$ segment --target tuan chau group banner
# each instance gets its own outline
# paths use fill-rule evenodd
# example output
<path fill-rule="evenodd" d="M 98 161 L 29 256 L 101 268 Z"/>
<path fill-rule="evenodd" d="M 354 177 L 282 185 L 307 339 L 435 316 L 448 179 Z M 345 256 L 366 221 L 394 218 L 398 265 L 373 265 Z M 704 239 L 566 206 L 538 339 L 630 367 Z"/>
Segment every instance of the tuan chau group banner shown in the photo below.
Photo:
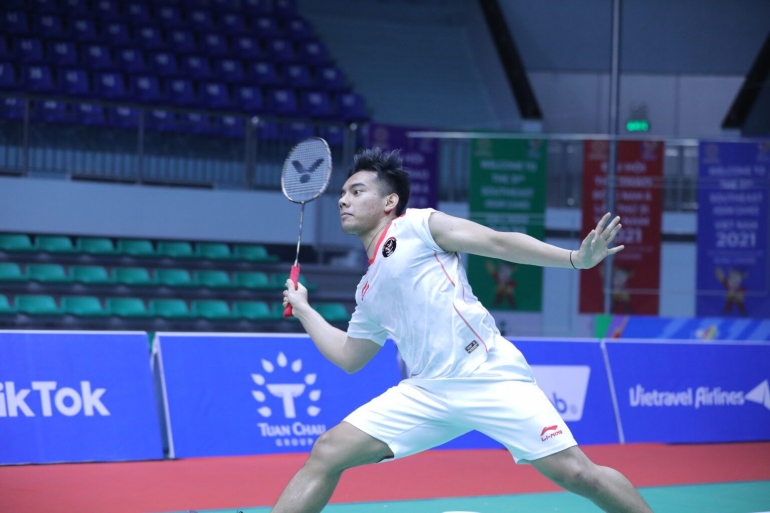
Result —
<path fill-rule="evenodd" d="M 615 256 L 612 270 L 611 313 L 657 315 L 659 310 L 660 264 L 662 209 L 662 183 L 663 143 L 656 141 L 619 141 L 618 146 L 614 215 L 620 215 L 622 227 L 613 245 L 625 245 L 625 249 Z M 596 227 L 597 223 L 607 211 L 606 196 L 609 153 L 609 141 L 586 140 L 584 148 L 582 230 L 583 236 Z M 603 263 L 591 269 L 580 272 L 580 313 L 595 313 L 604 311 L 603 285 L 605 268 Z"/>
<path fill-rule="evenodd" d="M 719 143 L 703 141 L 700 146 L 698 199 L 697 268 L 697 288 L 696 315 L 701 316 L 733 316 L 770 317 L 770 277 L 768 257 L 768 231 L 770 227 L 768 207 L 770 160 L 770 143 L 742 142 Z"/>
<path fill-rule="evenodd" d="M 544 140 L 477 139 L 472 142 L 471 151 L 469 199 L 470 218 L 474 221 L 500 231 L 512 231 L 524 233 L 543 241 L 545 234 L 545 201 L 547 177 L 546 159 L 547 147 Z M 543 275 L 541 267 L 520 265 L 493 259 L 470 255 L 468 263 L 468 278 L 477 297 L 488 309 L 495 310 L 540 311 L 542 307 L 542 287 Z"/>
<path fill-rule="evenodd" d="M 380 124 L 371 124 L 368 128 L 366 142 L 367 147 L 379 147 L 384 150 L 401 149 L 405 170 L 409 173 L 411 181 L 411 192 L 408 206 L 412 208 L 437 208 L 438 204 L 439 145 L 439 141 L 434 138 L 418 138 L 408 137 L 407 133 L 417 129 L 408 127 Z"/>

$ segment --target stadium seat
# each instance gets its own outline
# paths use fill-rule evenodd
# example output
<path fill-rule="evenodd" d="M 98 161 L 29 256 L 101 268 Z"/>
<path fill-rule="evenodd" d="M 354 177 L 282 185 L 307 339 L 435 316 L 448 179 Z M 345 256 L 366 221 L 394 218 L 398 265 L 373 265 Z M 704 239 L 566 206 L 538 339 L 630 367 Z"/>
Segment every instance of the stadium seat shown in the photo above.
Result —
<path fill-rule="evenodd" d="M 243 138 L 245 134 L 245 122 L 243 118 L 234 116 L 223 116 L 218 118 L 219 123 L 219 127 L 218 131 L 220 135 L 239 139 Z"/>
<path fill-rule="evenodd" d="M 269 262 L 273 262 L 278 261 L 278 258 L 269 254 L 265 246 L 252 244 L 238 244 L 234 246 L 234 254 L 237 258 L 248 261 Z"/>
<path fill-rule="evenodd" d="M 179 241 L 161 241 L 157 243 L 157 254 L 160 256 L 175 258 L 195 258 L 196 256 L 192 246 L 189 242 Z"/>
<path fill-rule="evenodd" d="M 239 271 L 234 273 L 233 274 L 233 281 L 238 287 L 256 289 L 268 289 L 272 288 L 269 280 L 267 274 L 263 272 L 243 271 Z"/>
<path fill-rule="evenodd" d="M 208 82 L 200 84 L 199 99 L 204 107 L 214 109 L 224 109 L 229 108 L 232 104 L 229 93 L 228 87 L 224 83 L 218 82 Z"/>
<path fill-rule="evenodd" d="M 162 132 L 172 132 L 177 131 L 178 127 L 176 113 L 163 109 L 153 109 L 146 113 L 147 125 L 148 129 L 155 130 Z"/>
<path fill-rule="evenodd" d="M 289 87 L 300 89 L 305 88 L 313 87 L 313 81 L 308 67 L 301 64 L 290 64 L 285 66 L 284 67 L 284 82 Z"/>
<path fill-rule="evenodd" d="M 60 66 L 72 66 L 78 64 L 78 53 L 74 42 L 68 41 L 48 41 L 46 47 L 46 59 L 53 64 Z"/>
<path fill-rule="evenodd" d="M 345 130 L 342 126 L 336 125 L 321 126 L 321 135 L 327 142 L 331 146 L 341 146 L 344 142 L 345 134 Z"/>
<path fill-rule="evenodd" d="M 227 12 L 222 14 L 219 18 L 219 24 L 226 33 L 231 34 L 240 34 L 246 32 L 246 26 L 242 13 Z"/>
<path fill-rule="evenodd" d="M 337 102 L 338 114 L 347 121 L 362 121 L 368 119 L 363 99 L 358 93 L 347 93 L 338 95 Z"/>
<path fill-rule="evenodd" d="M 195 31 L 209 31 L 215 29 L 214 21 L 210 12 L 203 9 L 192 9 L 187 15 L 187 22 Z"/>
<path fill-rule="evenodd" d="M 97 297 L 89 296 L 66 296 L 61 298 L 61 305 L 64 313 L 81 317 L 102 317 L 109 316 L 110 312 L 104 308 Z"/>
<path fill-rule="evenodd" d="M 57 306 L 53 297 L 48 295 L 17 295 L 15 299 L 15 304 L 18 312 L 33 315 L 60 315 L 64 312 Z"/>
<path fill-rule="evenodd" d="M 270 121 L 261 120 L 257 126 L 256 130 L 257 134 L 257 139 L 264 142 L 273 141 L 282 141 L 282 130 L 278 123 Z"/>
<path fill-rule="evenodd" d="M 115 46 L 127 45 L 132 42 L 131 34 L 127 25 L 120 22 L 114 21 L 103 24 L 102 29 L 103 39 L 107 44 Z"/>
<path fill-rule="evenodd" d="M 331 92 L 344 91 L 347 87 L 346 81 L 344 75 L 340 69 L 333 66 L 324 66 L 317 69 L 317 82 L 319 87 Z"/>
<path fill-rule="evenodd" d="M 26 37 L 16 39 L 16 53 L 19 61 L 27 63 L 40 63 L 44 61 L 43 52 L 43 44 L 41 39 Z"/>
<path fill-rule="evenodd" d="M 82 96 L 89 95 L 91 91 L 88 75 L 85 70 L 79 69 L 67 69 L 65 70 L 60 70 L 58 77 L 59 79 L 58 89 L 67 96 Z"/>
<path fill-rule="evenodd" d="M 219 270 L 205 270 L 201 271 L 194 271 L 193 278 L 195 283 L 201 286 L 211 288 L 230 288 L 234 286 L 227 272 Z"/>
<path fill-rule="evenodd" d="M 117 51 L 117 62 L 121 70 L 122 70 L 128 73 L 140 73 L 146 71 L 147 67 L 144 54 L 142 51 L 135 48 L 122 48 Z"/>
<path fill-rule="evenodd" d="M 228 47 L 227 40 L 223 35 L 216 33 L 208 33 L 200 36 L 199 48 L 201 52 L 211 56 L 224 56 L 228 54 Z"/>
<path fill-rule="evenodd" d="M 23 81 L 27 90 L 34 92 L 46 93 L 54 90 L 51 70 L 49 66 L 41 65 L 28 65 L 23 67 Z"/>
<path fill-rule="evenodd" d="M 242 112 L 249 113 L 260 113 L 264 111 L 264 105 L 263 94 L 260 88 L 250 85 L 239 85 L 234 87 L 234 98 L 236 104 Z"/>
<path fill-rule="evenodd" d="M 35 33 L 40 36 L 46 38 L 58 38 L 64 36 L 64 29 L 61 17 L 52 13 L 42 13 L 36 15 L 34 19 Z"/>
<path fill-rule="evenodd" d="M 284 139 L 294 143 L 304 140 L 315 135 L 315 128 L 313 125 L 306 123 L 295 122 L 293 123 L 287 123 L 283 125 L 283 133 Z"/>
<path fill-rule="evenodd" d="M 153 276 L 151 276 L 148 269 L 139 267 L 129 267 L 125 268 L 113 268 L 113 274 L 117 283 L 133 286 L 153 286 L 157 284 L 157 279 Z"/>
<path fill-rule="evenodd" d="M 0 262 L 0 282 L 21 282 L 28 281 L 27 277 L 23 274 L 20 267 L 17 263 L 7 262 Z"/>
<path fill-rule="evenodd" d="M 46 236 L 38 235 L 35 240 L 35 245 L 38 250 L 50 253 L 73 253 L 77 251 L 72 242 L 71 238 L 67 236 Z"/>
<path fill-rule="evenodd" d="M 275 39 L 271 39 L 267 41 L 268 54 L 267 54 L 270 59 L 276 62 L 284 63 L 294 61 L 295 57 L 294 45 L 290 40 L 282 38 L 277 38 Z"/>
<path fill-rule="evenodd" d="M 195 282 L 193 281 L 189 271 L 185 269 L 156 269 L 154 275 L 159 285 L 163 285 L 173 287 L 191 287 L 195 285 Z"/>
<path fill-rule="evenodd" d="M 92 69 L 97 70 L 102 70 L 111 69 L 113 66 L 113 62 L 111 49 L 105 45 L 101 44 L 87 44 L 82 49 L 82 58 L 83 64 Z"/>
<path fill-rule="evenodd" d="M 157 27 L 149 26 L 145 26 L 135 29 L 135 39 L 139 45 L 146 49 L 159 49 L 164 46 L 161 32 Z"/>
<path fill-rule="evenodd" d="M 238 83 L 244 81 L 244 70 L 242 62 L 237 59 L 222 59 L 217 61 L 215 67 L 216 75 L 219 79 L 229 83 Z"/>
<path fill-rule="evenodd" d="M 29 21 L 26 13 L 22 11 L 6 11 L 2 13 L 2 18 L 0 22 L 0 26 L 2 26 L 3 32 L 10 34 L 27 34 L 29 31 Z"/>
<path fill-rule="evenodd" d="M 313 118 L 328 118 L 333 116 L 333 111 L 331 102 L 328 93 L 320 91 L 307 91 L 302 93 L 302 108 L 304 113 Z"/>
<path fill-rule="evenodd" d="M 211 121 L 210 116 L 196 112 L 184 112 L 178 118 L 179 122 L 178 127 L 181 131 L 197 135 L 208 135 L 217 133 L 217 125 Z"/>
<path fill-rule="evenodd" d="M 251 62 L 248 68 L 248 76 L 261 86 L 273 86 L 281 83 L 275 64 L 261 61 Z"/>
<path fill-rule="evenodd" d="M 156 51 L 158 52 L 153 52 L 148 55 L 149 64 L 153 70 L 157 75 L 165 77 L 171 76 L 175 76 L 179 73 L 179 68 L 176 56 L 172 53 L 164 51 Z"/>
<path fill-rule="evenodd" d="M 117 241 L 116 248 L 118 252 L 124 255 L 137 256 L 155 256 L 155 251 L 151 241 L 144 239 L 118 239 Z"/>
<path fill-rule="evenodd" d="M 287 36 L 296 41 L 302 41 L 312 39 L 313 33 L 311 26 L 307 21 L 301 18 L 295 18 L 288 20 L 285 24 Z"/>
<path fill-rule="evenodd" d="M 0 58 L 5 59 L 10 59 L 14 57 L 14 53 L 12 48 L 9 43 L 8 38 L 1 34 L 0 35 Z"/>
<path fill-rule="evenodd" d="M 183 106 L 192 105 L 196 103 L 197 97 L 192 81 L 185 79 L 176 78 L 172 79 L 167 79 L 164 83 L 164 93 L 172 104 Z"/>
<path fill-rule="evenodd" d="M 108 123 L 112 126 L 120 128 L 133 129 L 137 128 L 139 125 L 139 118 L 140 114 L 138 109 L 131 107 L 120 106 L 120 107 L 109 108 L 107 112 L 107 117 Z"/>
<path fill-rule="evenodd" d="M 134 25 L 144 25 L 150 23 L 152 18 L 149 10 L 148 3 L 141 1 L 132 1 L 125 4 L 124 11 L 124 16 L 128 21 Z"/>
<path fill-rule="evenodd" d="M 116 252 L 111 239 L 107 238 L 78 238 L 77 240 L 76 247 L 80 252 L 89 254 L 100 255 L 108 255 L 115 254 Z"/>
<path fill-rule="evenodd" d="M 84 103 L 76 105 L 77 116 L 81 123 L 88 126 L 104 126 L 106 123 L 103 106 Z"/>
<path fill-rule="evenodd" d="M 106 301 L 106 309 L 113 315 L 130 318 L 133 317 L 151 317 L 152 313 L 147 308 L 144 302 L 138 298 L 108 298 Z"/>
<path fill-rule="evenodd" d="M 286 116 L 290 117 L 297 114 L 298 110 L 297 99 L 294 90 L 282 88 L 280 89 L 273 89 L 268 92 L 268 108 L 277 115 Z"/>
<path fill-rule="evenodd" d="M 69 36 L 79 42 L 92 42 L 98 40 L 97 31 L 93 20 L 86 18 L 76 18 L 71 20 L 69 28 Z"/>
<path fill-rule="evenodd" d="M 105 285 L 115 283 L 115 280 L 109 274 L 107 268 L 102 266 L 80 265 L 74 265 L 70 267 L 70 275 L 74 282 L 93 285 Z"/>
<path fill-rule="evenodd" d="M 177 28 L 183 26 L 184 22 L 179 8 L 172 5 L 161 5 L 157 7 L 156 16 L 162 25 L 167 28 Z"/>
<path fill-rule="evenodd" d="M 93 4 L 93 6 L 95 17 L 101 20 L 115 20 L 120 19 L 121 16 L 117 0 L 96 0 Z"/>
<path fill-rule="evenodd" d="M 150 302 L 150 311 L 156 316 L 167 318 L 190 318 L 192 316 L 185 301 L 180 299 L 152 299 Z"/>
<path fill-rule="evenodd" d="M 61 10 L 64 13 L 71 16 L 79 16 L 86 15 L 90 14 L 90 9 L 88 4 L 88 0 L 60 0 Z M 54 0 L 47 0 L 52 2 Z"/>
<path fill-rule="evenodd" d="M 266 14 L 269 10 L 269 0 L 242 0 L 241 5 L 243 10 L 247 15 L 254 16 L 258 16 Z"/>
<path fill-rule="evenodd" d="M 194 316 L 201 317 L 208 319 L 215 320 L 234 319 L 239 316 L 231 311 L 226 301 L 218 300 L 194 300 L 192 303 L 192 312 Z"/>
<path fill-rule="evenodd" d="M 23 252 L 36 251 L 29 236 L 25 234 L 0 234 L 0 250 L 15 252 Z"/>
<path fill-rule="evenodd" d="M 163 97 L 160 87 L 159 79 L 155 76 L 151 75 L 136 75 L 131 77 L 131 92 L 135 100 L 146 103 L 153 103 L 161 101 Z"/>
<path fill-rule="evenodd" d="M 259 41 L 256 37 L 248 35 L 240 35 L 233 38 L 233 51 L 236 57 L 250 60 L 262 58 L 263 54 Z"/>
<path fill-rule="evenodd" d="M 262 39 L 275 38 L 282 36 L 282 32 L 278 26 L 276 19 L 266 16 L 262 16 L 252 20 L 252 32 L 258 37 Z"/>
<path fill-rule="evenodd" d="M 232 0 L 206 0 L 200 3 L 208 6 L 210 8 L 215 12 L 220 13 L 231 11 L 239 7 L 239 2 Z"/>
<path fill-rule="evenodd" d="M 235 314 L 242 318 L 253 320 L 268 320 L 272 318 L 272 315 L 268 306 L 267 303 L 260 301 L 245 301 L 241 302 L 233 302 L 233 310 Z"/>
<path fill-rule="evenodd" d="M 306 41 L 299 44 L 301 60 L 312 65 L 324 65 L 329 63 L 329 58 L 326 46 L 317 41 Z"/>
<path fill-rule="evenodd" d="M 41 120 L 51 124 L 62 123 L 69 123 L 73 120 L 69 105 L 63 102 L 51 100 L 47 100 L 42 102 L 37 101 L 33 103 L 32 114 L 33 120 Z"/>
<path fill-rule="evenodd" d="M 282 17 L 292 17 L 297 15 L 297 5 L 296 0 L 273 0 L 273 12 Z"/>
<path fill-rule="evenodd" d="M 30 0 L 29 3 L 30 8 L 38 12 L 47 13 L 57 13 L 61 12 L 59 6 L 55 0 Z M 15 3 L 18 3 L 20 6 L 24 4 L 24 0 L 15 0 Z M 11 1 L 6 3 L 12 3 Z"/>
<path fill-rule="evenodd" d="M 168 34 L 168 48 L 172 51 L 178 54 L 183 54 L 196 52 L 197 48 L 193 33 L 187 30 L 177 29 L 175 30 L 171 30 Z"/>
<path fill-rule="evenodd" d="M 26 273 L 29 280 L 45 283 L 69 283 L 73 281 L 67 274 L 63 266 L 56 264 L 28 264 L 26 268 Z"/>
<path fill-rule="evenodd" d="M 10 304 L 6 296 L 0 294 L 0 315 L 6 314 L 4 315 L 12 314 L 16 313 L 16 308 Z"/>
<path fill-rule="evenodd" d="M 105 72 L 95 73 L 94 88 L 98 96 L 107 99 L 124 99 L 127 95 L 126 86 L 123 74 L 116 72 L 109 71 Z"/>
<path fill-rule="evenodd" d="M 0 62 L 0 89 L 5 90 L 11 90 L 18 89 L 21 85 L 17 75 L 15 66 L 10 62 Z"/>
<path fill-rule="evenodd" d="M 330 322 L 346 322 L 350 320 L 351 316 L 343 304 L 337 303 L 316 303 L 314 306 L 315 310 L 326 320 Z"/>
<path fill-rule="evenodd" d="M 206 56 L 191 55 L 187 55 L 181 58 L 181 68 L 185 75 L 197 80 L 211 78 L 212 74 L 209 60 Z"/>
<path fill-rule="evenodd" d="M 196 244 L 196 253 L 201 258 L 216 260 L 229 260 L 233 258 L 229 245 L 224 243 L 208 243 L 202 242 Z"/>

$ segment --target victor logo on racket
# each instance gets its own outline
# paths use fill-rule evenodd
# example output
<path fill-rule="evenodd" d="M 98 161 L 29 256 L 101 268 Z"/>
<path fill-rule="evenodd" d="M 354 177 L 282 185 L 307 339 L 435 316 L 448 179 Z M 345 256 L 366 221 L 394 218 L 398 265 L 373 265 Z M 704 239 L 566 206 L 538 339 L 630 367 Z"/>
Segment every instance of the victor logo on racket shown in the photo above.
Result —
<path fill-rule="evenodd" d="M 301 162 L 295 159 L 292 163 L 296 171 L 300 176 L 300 182 L 304 184 L 308 182 L 311 177 L 311 173 L 315 172 L 324 162 L 324 158 L 318 158 L 309 168 L 305 169 Z"/>

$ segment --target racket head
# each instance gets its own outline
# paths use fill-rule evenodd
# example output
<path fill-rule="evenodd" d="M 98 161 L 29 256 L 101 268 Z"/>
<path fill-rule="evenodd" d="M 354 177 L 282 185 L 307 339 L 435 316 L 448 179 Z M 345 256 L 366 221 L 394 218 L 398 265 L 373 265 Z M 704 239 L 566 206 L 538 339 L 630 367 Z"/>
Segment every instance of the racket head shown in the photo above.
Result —
<path fill-rule="evenodd" d="M 291 202 L 302 203 L 313 200 L 322 194 L 328 186 L 331 177 L 332 161 L 330 149 L 326 141 L 319 137 L 311 137 L 300 142 L 291 149 L 283 165 L 281 183 L 283 193 Z"/>

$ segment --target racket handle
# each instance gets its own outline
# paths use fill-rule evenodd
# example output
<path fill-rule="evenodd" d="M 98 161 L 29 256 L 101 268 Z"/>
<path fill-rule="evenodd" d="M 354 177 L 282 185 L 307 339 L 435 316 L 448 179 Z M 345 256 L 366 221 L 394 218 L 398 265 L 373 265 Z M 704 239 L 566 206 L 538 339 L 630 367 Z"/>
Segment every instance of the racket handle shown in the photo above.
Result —
<path fill-rule="evenodd" d="M 300 272 L 300 266 L 298 263 L 296 266 L 292 266 L 290 274 L 290 278 L 294 284 L 296 290 L 298 287 L 298 283 Z M 284 311 L 283 316 L 285 318 L 289 318 L 293 316 L 293 312 L 292 305 L 288 304 Z"/>

